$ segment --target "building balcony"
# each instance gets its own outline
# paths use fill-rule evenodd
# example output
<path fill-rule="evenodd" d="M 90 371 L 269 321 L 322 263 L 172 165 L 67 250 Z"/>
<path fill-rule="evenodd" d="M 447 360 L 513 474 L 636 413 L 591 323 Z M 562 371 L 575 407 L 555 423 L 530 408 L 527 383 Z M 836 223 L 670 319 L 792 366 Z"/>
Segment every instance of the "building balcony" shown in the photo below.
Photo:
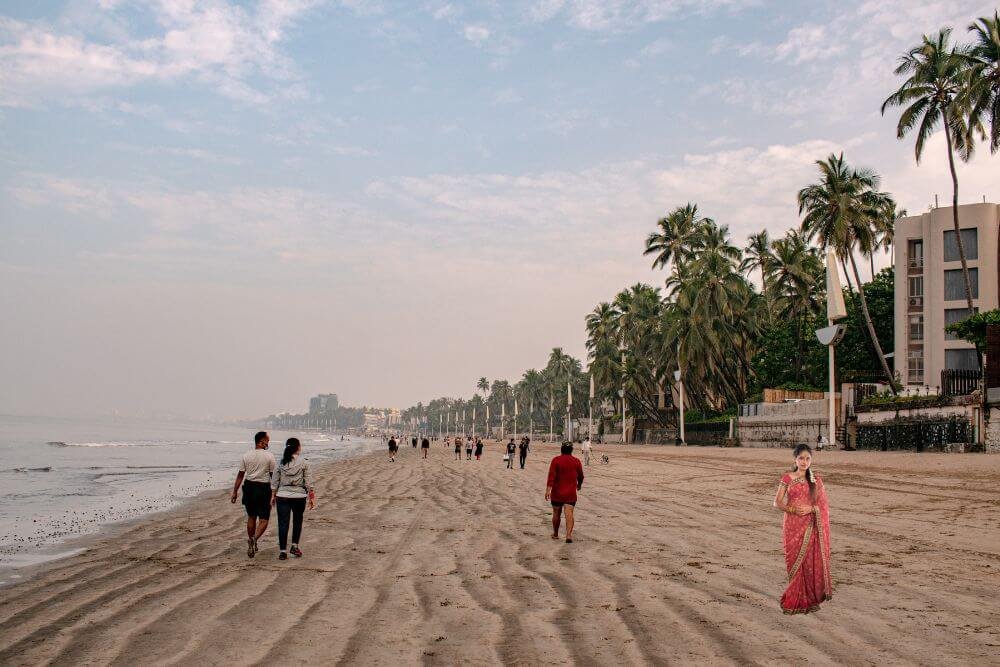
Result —
<path fill-rule="evenodd" d="M 913 311 L 923 311 L 923 295 L 920 296 L 912 296 L 908 297 L 908 310 L 912 312 Z"/>

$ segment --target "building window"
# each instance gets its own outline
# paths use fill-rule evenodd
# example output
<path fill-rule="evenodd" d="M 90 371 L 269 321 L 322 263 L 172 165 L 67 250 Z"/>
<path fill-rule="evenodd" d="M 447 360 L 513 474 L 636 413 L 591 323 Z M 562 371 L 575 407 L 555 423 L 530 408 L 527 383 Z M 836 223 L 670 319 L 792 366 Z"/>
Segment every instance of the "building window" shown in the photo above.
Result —
<path fill-rule="evenodd" d="M 923 242 L 921 238 L 916 240 L 910 240 L 908 243 L 908 265 L 912 268 L 919 268 L 923 267 Z"/>
<path fill-rule="evenodd" d="M 979 370 L 978 356 L 975 349 L 949 349 L 945 351 L 945 368 L 951 370 Z"/>
<path fill-rule="evenodd" d="M 963 320 L 970 316 L 968 308 L 956 308 L 954 309 L 945 309 L 944 312 L 945 327 Z M 958 340 L 958 337 L 946 331 L 945 334 L 945 340 Z M 974 312 L 978 313 L 979 309 L 975 307 Z"/>
<path fill-rule="evenodd" d="M 921 349 L 910 349 L 908 356 L 908 384 L 923 384 L 924 380 L 924 362 Z"/>
<path fill-rule="evenodd" d="M 924 319 L 922 314 L 909 316 L 909 341 L 923 341 Z"/>
<path fill-rule="evenodd" d="M 967 261 L 978 259 L 978 232 L 976 228 L 961 229 L 963 247 Z M 943 261 L 960 261 L 960 257 L 954 229 L 943 232 Z"/>
<path fill-rule="evenodd" d="M 922 307 L 923 303 L 923 276 L 914 276 L 908 278 L 908 288 L 909 306 L 916 307 Z"/>
<path fill-rule="evenodd" d="M 965 287 L 963 273 L 962 269 L 944 270 L 944 298 L 946 301 L 966 299 Z M 978 284 L 978 269 L 974 268 L 969 268 L 969 275 L 973 299 L 977 299 L 979 295 Z"/>

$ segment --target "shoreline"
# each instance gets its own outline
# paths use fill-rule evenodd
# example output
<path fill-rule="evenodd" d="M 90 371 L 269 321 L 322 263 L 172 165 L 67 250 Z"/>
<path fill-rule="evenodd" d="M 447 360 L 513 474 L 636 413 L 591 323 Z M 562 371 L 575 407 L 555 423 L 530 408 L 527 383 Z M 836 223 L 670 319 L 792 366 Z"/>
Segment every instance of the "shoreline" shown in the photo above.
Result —
<path fill-rule="evenodd" d="M 301 559 L 278 561 L 274 515 L 256 558 L 247 559 L 243 507 L 230 505 L 223 489 L 201 493 L 181 510 L 148 517 L 94 541 L 86 552 L 40 566 L 31 579 L 5 588 L 0 607 L 0 661 L 4 664 L 129 664 L 292 660 L 309 663 L 442 664 L 771 662 L 961 664 L 989 662 L 1000 639 L 1000 630 L 980 621 L 1000 612 L 1000 603 L 988 592 L 1000 585 L 1000 541 L 992 529 L 1000 520 L 992 490 L 1000 480 L 1000 459 L 937 454 L 822 452 L 815 463 L 830 492 L 835 596 L 816 614 L 789 618 L 777 606 L 786 580 L 780 542 L 780 516 L 770 506 L 778 479 L 789 462 L 789 451 L 707 447 L 607 446 L 611 464 L 591 463 L 579 500 L 574 545 L 548 539 L 550 509 L 542 498 L 547 467 L 557 445 L 535 444 L 525 471 L 504 469 L 499 444 L 489 443 L 481 461 L 455 461 L 439 441 L 425 462 L 409 447 L 401 448 L 396 464 L 380 451 L 317 466 L 317 510 L 306 513 Z M 266 621 L 268 631 L 247 642 L 239 629 Z M 919 637 L 899 630 L 900 624 L 921 626 Z"/>

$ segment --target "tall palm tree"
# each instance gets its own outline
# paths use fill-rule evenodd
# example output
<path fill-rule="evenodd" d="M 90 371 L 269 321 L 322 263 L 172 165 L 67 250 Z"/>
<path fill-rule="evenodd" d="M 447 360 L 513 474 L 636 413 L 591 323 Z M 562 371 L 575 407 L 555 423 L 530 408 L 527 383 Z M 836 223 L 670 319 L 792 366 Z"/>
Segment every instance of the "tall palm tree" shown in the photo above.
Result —
<path fill-rule="evenodd" d="M 761 279 L 762 291 L 766 291 L 767 287 L 766 275 L 764 268 L 765 263 L 771 258 L 771 240 L 766 229 L 749 236 L 743 252 L 743 260 L 740 266 L 740 270 L 747 273 L 757 270 L 761 270 Z"/>
<path fill-rule="evenodd" d="M 969 68 L 967 84 L 963 97 L 969 112 L 969 127 L 978 127 L 990 145 L 991 153 L 1000 150 L 1000 12 L 995 12 L 994 17 L 982 17 L 968 27 L 975 37 L 969 53 Z M 989 128 L 988 132 L 982 129 L 984 118 Z"/>
<path fill-rule="evenodd" d="M 897 125 L 897 136 L 900 140 L 916 127 L 915 157 L 919 164 L 925 141 L 940 126 L 944 132 L 953 188 L 953 225 L 962 268 L 967 304 L 970 312 L 974 312 L 971 282 L 959 222 L 958 199 L 958 180 L 954 157 L 957 139 L 961 159 L 969 160 L 975 143 L 965 140 L 968 131 L 959 102 L 969 70 L 969 52 L 966 47 L 949 45 L 951 30 L 946 28 L 931 36 L 924 35 L 920 44 L 901 56 L 895 74 L 908 76 L 899 89 L 883 102 L 881 109 L 883 115 L 889 106 L 905 107 Z"/>
<path fill-rule="evenodd" d="M 802 232 L 791 229 L 785 237 L 775 240 L 764 268 L 768 277 L 767 297 L 771 301 L 774 315 L 781 320 L 794 323 L 798 354 L 794 362 L 796 381 L 801 381 L 802 364 L 807 325 L 818 312 L 820 291 L 823 279 L 823 263 L 815 249 L 809 245 L 808 240 Z"/>
<path fill-rule="evenodd" d="M 890 195 L 879 191 L 880 179 L 872 170 L 850 168 L 841 155 L 831 155 L 825 160 L 817 161 L 820 173 L 820 181 L 801 189 L 798 194 L 799 214 L 803 215 L 801 228 L 810 240 L 816 239 L 822 249 L 831 248 L 850 262 L 858 289 L 862 311 L 873 348 L 894 393 L 896 388 L 872 322 L 853 251 L 857 247 L 868 253 L 875 244 L 875 221 L 896 206 Z"/>
<path fill-rule="evenodd" d="M 644 253 L 646 255 L 655 254 L 653 268 L 662 268 L 672 261 L 675 265 L 690 257 L 695 249 L 698 231 L 706 221 L 712 221 L 701 216 L 696 204 L 689 203 L 685 206 L 677 208 L 666 216 L 657 221 L 658 230 L 647 237 Z"/>

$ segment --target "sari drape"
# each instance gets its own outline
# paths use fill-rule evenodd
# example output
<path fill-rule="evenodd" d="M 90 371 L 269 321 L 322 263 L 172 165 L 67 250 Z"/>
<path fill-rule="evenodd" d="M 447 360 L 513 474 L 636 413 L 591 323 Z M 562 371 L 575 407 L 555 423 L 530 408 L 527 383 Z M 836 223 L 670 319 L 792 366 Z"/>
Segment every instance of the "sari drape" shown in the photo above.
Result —
<path fill-rule="evenodd" d="M 830 568 L 830 531 L 828 502 L 822 480 L 815 476 L 816 492 L 815 499 L 811 499 L 809 484 L 805 479 L 794 479 L 787 473 L 780 482 L 786 487 L 786 501 L 790 508 L 812 508 L 811 512 L 805 515 L 785 513 L 783 523 L 782 534 L 785 559 L 789 582 L 781 598 L 781 607 L 786 614 L 817 612 L 821 603 L 832 598 L 833 590 Z"/>

